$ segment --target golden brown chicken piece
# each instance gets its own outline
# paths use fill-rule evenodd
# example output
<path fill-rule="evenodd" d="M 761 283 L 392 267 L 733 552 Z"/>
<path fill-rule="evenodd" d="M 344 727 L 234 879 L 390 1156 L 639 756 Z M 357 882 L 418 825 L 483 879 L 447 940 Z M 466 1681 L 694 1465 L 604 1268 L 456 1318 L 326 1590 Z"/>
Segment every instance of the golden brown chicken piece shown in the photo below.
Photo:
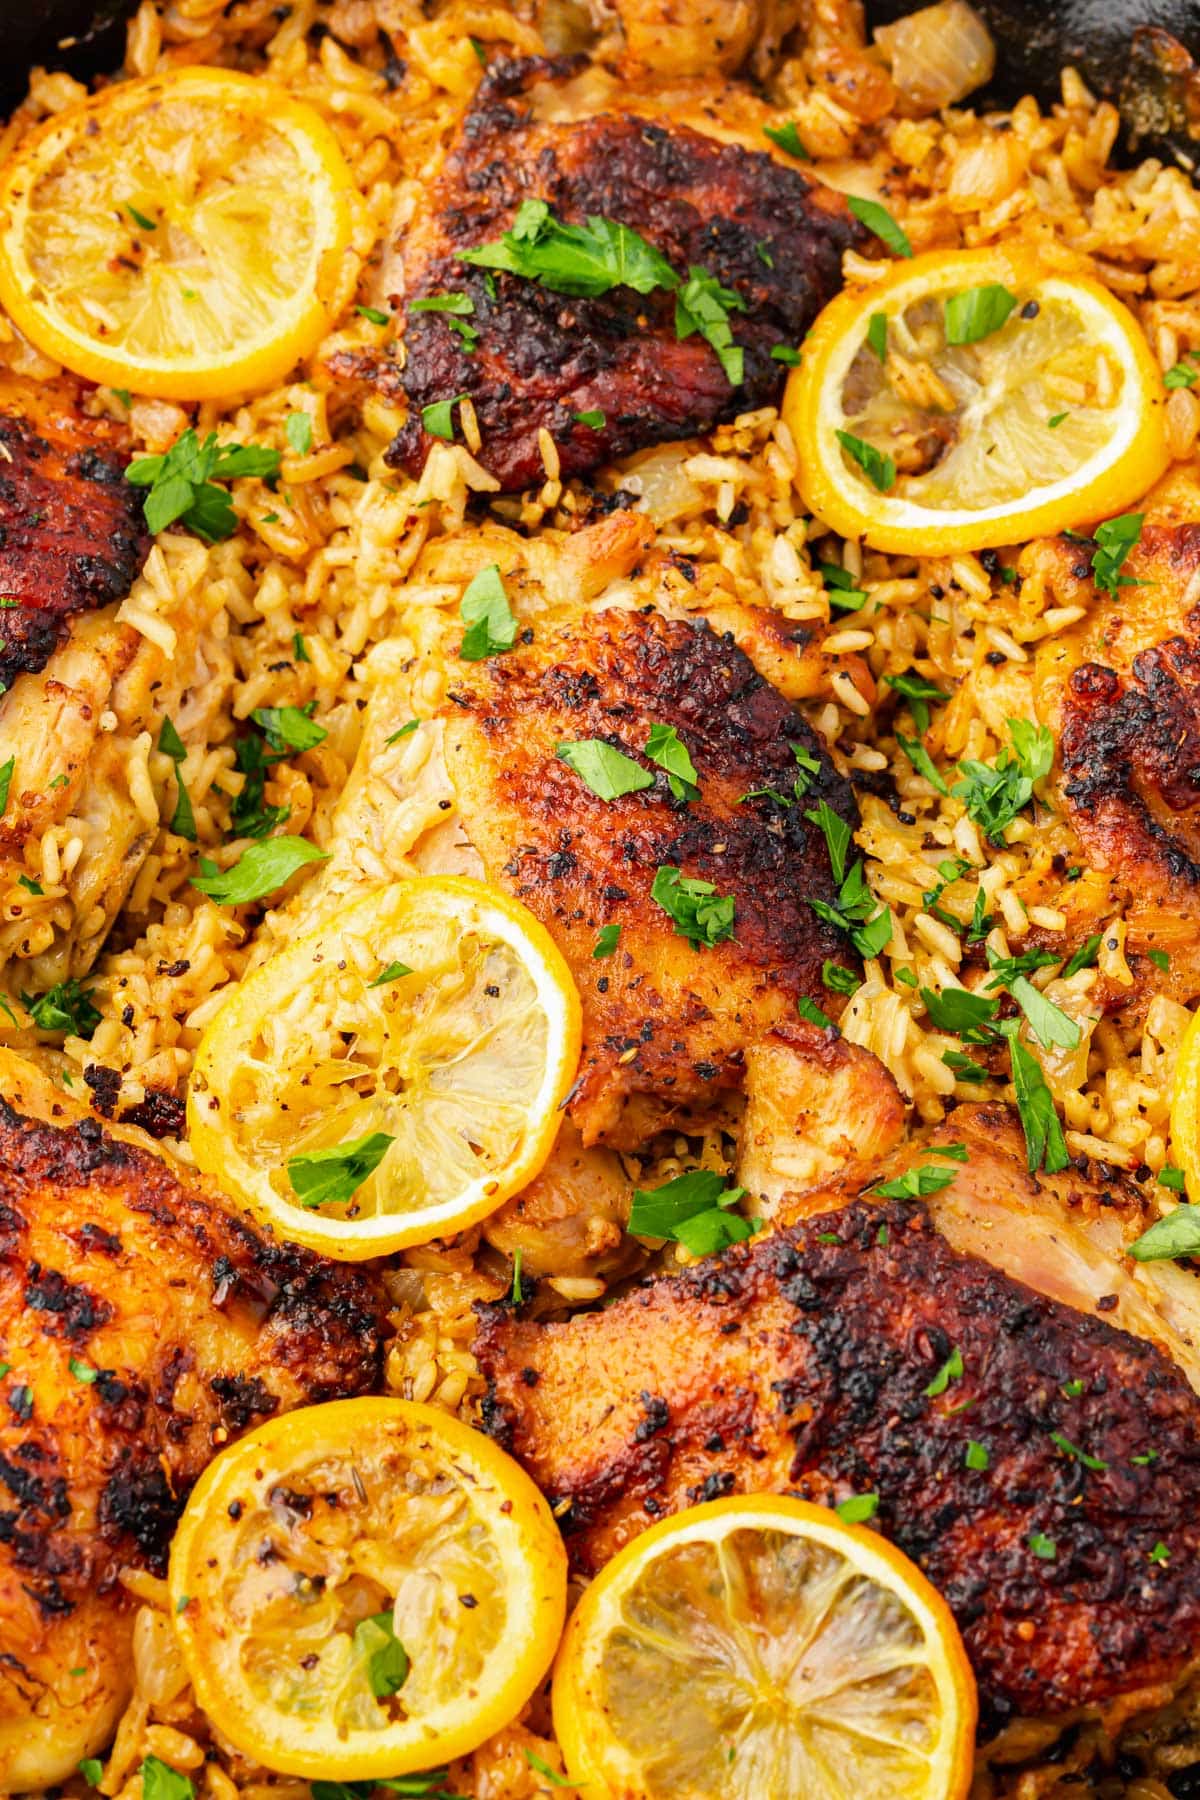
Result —
<path fill-rule="evenodd" d="M 798 998 L 830 1000 L 821 979 L 824 959 L 855 960 L 841 932 L 815 916 L 809 901 L 833 902 L 836 889 L 825 841 L 808 814 L 823 803 L 847 823 L 856 819 L 852 793 L 798 713 L 758 676 L 743 654 L 703 623 L 615 609 L 592 614 L 500 656 L 460 666 L 445 708 L 444 753 L 466 838 L 481 857 L 488 878 L 505 885 L 544 921 L 570 963 L 584 1006 L 584 1048 L 568 1111 L 589 1144 L 600 1138 L 627 1148 L 742 1082 L 748 1044 L 794 1017 Z M 662 869 L 706 882 L 733 904 L 732 933 L 696 947 L 650 891 Z M 651 785 L 615 799 L 601 799 L 555 750 L 560 743 L 587 740 L 617 748 L 654 778 Z M 699 790 L 689 799 L 674 794 L 666 773 L 646 758 L 645 746 L 653 726 L 675 727 L 695 766 Z M 594 957 L 600 931 L 619 926 L 619 941 L 610 956 Z M 799 801 L 792 798 L 798 774 L 807 790 Z"/>
<path fill-rule="evenodd" d="M 1049 641 L 1039 657 L 1040 706 L 1059 739 L 1062 805 L 1089 865 L 1112 877 L 1128 895 L 1125 916 L 1132 950 L 1164 950 L 1172 960 L 1165 977 L 1144 963 L 1144 985 L 1164 988 L 1185 1004 L 1200 994 L 1200 523 L 1148 523 L 1120 573 L 1139 582 L 1107 595 L 1093 588 L 1090 567 L 1091 547 L 1062 541 L 1041 549 L 1052 556 L 1060 597 L 1090 603 L 1088 617 L 1073 633 Z"/>
<path fill-rule="evenodd" d="M 69 618 L 124 598 L 146 559 L 152 543 L 142 515 L 141 497 L 123 478 L 128 455 L 127 435 L 111 424 L 83 418 L 78 384 L 0 388 L 0 592 L 6 605 L 0 629 L 0 693 L 10 685 L 19 672 L 42 670 L 54 649 L 65 640 Z"/>
<path fill-rule="evenodd" d="M 162 1573 L 172 1529 L 190 1486 L 221 1444 L 282 1409 L 369 1389 L 379 1375 L 379 1304 L 367 1278 L 292 1246 L 271 1244 L 228 1215 L 199 1179 L 160 1160 L 136 1132 L 103 1129 L 19 1060 L 5 1054 L 0 1071 L 0 1336 L 0 1793 L 42 1788 L 69 1776 L 79 1759 L 102 1748 L 130 1691 L 133 1603 L 117 1577 L 124 1565 Z"/>
<path fill-rule="evenodd" d="M 490 67 L 430 194 L 428 211 L 407 230 L 403 249 L 406 305 L 402 380 L 410 416 L 386 456 L 396 466 L 419 472 L 434 441 L 421 415 L 427 406 L 469 395 L 483 436 L 479 459 L 507 491 L 545 479 L 539 430 L 551 433 L 564 476 L 582 473 L 639 448 L 690 435 L 777 399 L 786 370 L 770 353 L 778 345 L 795 347 L 840 283 L 841 255 L 861 235 L 841 196 L 812 182 L 795 163 L 770 156 L 760 130 L 751 149 L 668 118 L 641 117 L 637 90 L 617 90 L 613 110 L 565 120 L 538 116 L 538 88 L 566 82 L 585 67 L 582 57 L 501 62 Z M 579 226 L 593 217 L 631 227 L 664 256 L 681 282 L 694 270 L 705 273 L 734 295 L 728 318 L 745 367 L 732 377 L 702 334 L 678 335 L 675 297 L 661 282 L 644 293 L 622 284 L 605 293 L 563 294 L 512 273 L 495 273 L 461 262 L 459 253 L 501 238 L 524 201 L 548 202 L 558 220 Z M 466 296 L 471 314 L 421 309 L 425 301 L 450 294 Z"/>
<path fill-rule="evenodd" d="M 985 1733 L 1017 1716 L 1054 1716 L 1178 1678 L 1200 1647 L 1200 1522 L 1200 1399 L 1158 1346 L 1114 1327 L 1105 1295 L 1086 1314 L 1039 1293 L 980 1256 L 956 1248 L 921 1203 L 834 1191 L 831 1209 L 634 1290 L 602 1311 L 542 1326 L 499 1305 L 482 1310 L 476 1351 L 487 1382 L 486 1426 L 523 1461 L 557 1509 L 576 1567 L 591 1572 L 653 1520 L 695 1502 L 739 1491 L 790 1491 L 831 1505 L 856 1492 L 878 1494 L 877 1525 L 923 1568 L 954 1609 L 979 1681 Z M 926 1157 L 962 1184 L 961 1212 L 970 1213 L 972 1167 Z M 986 1468 L 966 1464 L 969 1441 L 986 1452 Z"/>

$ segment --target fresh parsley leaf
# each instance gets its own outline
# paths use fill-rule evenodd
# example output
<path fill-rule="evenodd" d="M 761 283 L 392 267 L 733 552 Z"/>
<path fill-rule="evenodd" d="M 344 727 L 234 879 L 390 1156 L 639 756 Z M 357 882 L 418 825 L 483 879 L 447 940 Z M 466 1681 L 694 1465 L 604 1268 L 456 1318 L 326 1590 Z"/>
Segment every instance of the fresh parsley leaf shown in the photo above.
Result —
<path fill-rule="evenodd" d="M 940 794 L 946 795 L 950 792 L 944 779 L 936 767 L 929 752 L 920 741 L 907 738 L 897 732 L 896 741 L 918 774 L 924 777 Z"/>
<path fill-rule="evenodd" d="M 896 481 L 896 466 L 892 457 L 881 452 L 868 442 L 839 428 L 834 434 L 849 457 L 858 464 L 878 491 L 887 493 Z"/>
<path fill-rule="evenodd" d="M 598 960 L 608 958 L 614 953 L 618 945 L 621 933 L 621 926 L 615 923 L 611 923 L 602 927 L 598 935 L 597 940 L 592 952 L 592 958 Z"/>
<path fill-rule="evenodd" d="M 1186 1192 L 1186 1178 L 1183 1169 L 1170 1165 L 1164 1165 L 1159 1171 L 1156 1179 L 1158 1184 L 1164 1186 L 1173 1191 L 1181 1193 Z"/>
<path fill-rule="evenodd" d="M 772 359 L 788 367 L 797 367 L 801 365 L 802 359 L 800 352 L 791 346 L 780 343 L 773 346 L 770 353 Z"/>
<path fill-rule="evenodd" d="M 1018 976 L 1008 984 L 1008 991 L 1026 1018 L 1035 1038 L 1044 1048 L 1059 1047 L 1072 1049 L 1078 1046 L 1081 1036 L 1079 1025 L 1030 983 L 1025 976 Z"/>
<path fill-rule="evenodd" d="M 1183 361 L 1178 361 L 1163 374 L 1163 384 L 1169 390 L 1192 387 L 1200 377 L 1200 369 Z"/>
<path fill-rule="evenodd" d="M 651 897 L 674 921 L 676 932 L 684 936 L 697 948 L 713 946 L 734 934 L 735 899 L 730 896 L 719 896 L 714 884 L 698 878 L 684 877 L 679 869 L 670 864 L 658 867 L 651 889 Z"/>
<path fill-rule="evenodd" d="M 1165 1564 L 1169 1560 L 1170 1552 L 1168 1547 L 1162 1540 L 1158 1540 L 1148 1554 L 1148 1560 L 1155 1564 Z"/>
<path fill-rule="evenodd" d="M 1003 748 L 992 765 L 970 759 L 957 765 L 962 778 L 951 790 L 963 802 L 969 817 L 982 828 L 991 842 L 1002 844 L 1006 828 L 1033 797 L 1035 783 L 1049 773 L 1053 761 L 1054 740 L 1051 732 L 1028 721 L 1008 719 L 1011 745 Z"/>
<path fill-rule="evenodd" d="M 423 428 L 428 434 L 449 442 L 454 440 L 453 408 L 468 397 L 464 392 L 450 398 L 432 403 L 422 408 L 421 416 Z"/>
<path fill-rule="evenodd" d="M 923 1391 L 926 1397 L 935 1398 L 944 1394 L 952 1381 L 956 1382 L 961 1379 L 964 1372 L 964 1364 L 960 1349 L 956 1346 L 930 1382 Z"/>
<path fill-rule="evenodd" d="M 986 938 L 994 923 L 994 916 L 986 912 L 986 896 L 982 886 L 977 889 L 973 909 L 972 918 L 967 939 L 968 943 L 976 943 Z"/>
<path fill-rule="evenodd" d="M 523 1256 L 522 1248 L 518 1247 L 514 1252 L 513 1261 L 513 1270 L 511 1288 L 511 1302 L 514 1307 L 520 1307 L 524 1302 L 524 1294 L 521 1280 Z"/>
<path fill-rule="evenodd" d="M 744 377 L 744 350 L 733 342 L 730 314 L 735 311 L 744 312 L 747 307 L 739 294 L 722 286 L 717 279 L 703 269 L 692 265 L 687 283 L 676 291 L 675 324 L 677 338 L 682 341 L 698 331 L 716 352 L 722 368 L 732 387 L 740 386 Z"/>
<path fill-rule="evenodd" d="M 584 226 L 567 224 L 555 218 L 545 200 L 527 199 L 520 205 L 511 228 L 496 240 L 459 253 L 459 260 L 475 266 L 507 272 L 537 282 L 554 292 L 580 296 L 600 296 L 621 285 L 645 295 L 656 289 L 674 290 L 680 282 L 666 258 L 638 233 L 622 223 L 590 214 Z"/>
<path fill-rule="evenodd" d="M 912 246 L 905 232 L 888 210 L 880 202 L 851 195 L 848 199 L 849 208 L 855 218 L 878 237 L 893 254 L 907 258 L 913 255 Z"/>
<path fill-rule="evenodd" d="M 1108 1463 L 1087 1453 L 1077 1446 L 1058 1431 L 1052 1431 L 1049 1435 L 1053 1443 L 1065 1454 L 1080 1462 L 1083 1466 L 1095 1472 L 1106 1470 Z"/>
<path fill-rule="evenodd" d="M 251 714 L 251 718 L 263 731 L 271 748 L 276 751 L 288 751 L 303 752 L 314 748 L 327 738 L 328 732 L 310 718 L 307 712 L 294 706 L 284 706 L 277 708 L 257 708 Z"/>
<path fill-rule="evenodd" d="M 606 424 L 606 415 L 602 409 L 596 408 L 572 414 L 574 420 L 593 430 L 599 431 L 604 429 Z"/>
<path fill-rule="evenodd" d="M 1047 424 L 1049 429 L 1057 429 L 1069 416 L 1069 412 L 1061 412 L 1048 417 Z"/>
<path fill-rule="evenodd" d="M 0 767 L 0 817 L 6 812 L 15 766 L 15 758 L 11 756 Z"/>
<path fill-rule="evenodd" d="M 918 732 L 922 734 L 927 730 L 930 722 L 929 702 L 946 702 L 951 696 L 913 669 L 898 675 L 884 675 L 884 682 L 908 702 L 910 714 Z"/>
<path fill-rule="evenodd" d="M 1068 978 L 1084 968 L 1092 966 L 1096 962 L 1102 939 L 1102 934 L 1094 934 L 1075 950 L 1061 972 L 1062 978 Z"/>
<path fill-rule="evenodd" d="M 289 1159 L 287 1166 L 289 1181 L 301 1205 L 309 1209 L 346 1202 L 381 1163 L 394 1139 L 390 1134 L 374 1131 L 344 1144 L 317 1151 L 299 1154 Z"/>
<path fill-rule="evenodd" d="M 85 989 L 78 978 L 70 977 L 38 996 L 20 992 L 20 999 L 35 1026 L 42 1031 L 69 1033 L 90 1040 L 101 1019 L 101 1014 L 92 1002 L 93 989 Z"/>
<path fill-rule="evenodd" d="M 983 1444 L 973 1439 L 969 1439 L 964 1457 L 965 1467 L 975 1471 L 986 1471 L 989 1467 L 990 1461 L 989 1452 Z"/>
<path fill-rule="evenodd" d="M 245 778 L 241 792 L 232 799 L 230 821 L 234 836 L 264 838 L 288 818 L 289 808 L 285 805 L 268 807 L 264 800 L 266 772 L 269 764 L 279 759 L 267 755 L 261 737 L 248 736 L 238 739 L 235 749 L 235 765 Z"/>
<path fill-rule="evenodd" d="M 907 1169 L 901 1176 L 876 1186 L 870 1191 L 884 1198 L 918 1198 L 940 1191 L 951 1184 L 956 1178 L 956 1171 L 931 1164 L 924 1164 Z"/>
<path fill-rule="evenodd" d="M 367 1663 L 367 1680 L 376 1699 L 386 1699 L 400 1691 L 408 1677 L 410 1661 L 404 1647 L 395 1634 L 393 1614 L 382 1612 L 360 1621 L 353 1632 L 353 1647 Z"/>
<path fill-rule="evenodd" d="M 1172 1259 L 1183 1256 L 1195 1256 L 1200 1254 L 1200 1208 L 1184 1203 L 1149 1227 L 1128 1249 L 1128 1255 L 1141 1262 Z"/>
<path fill-rule="evenodd" d="M 313 432 L 311 415 L 305 412 L 293 412 L 287 416 L 285 423 L 285 436 L 289 446 L 297 455 L 307 455 L 311 449 Z"/>
<path fill-rule="evenodd" d="M 412 973 L 412 969 L 400 960 L 392 962 L 367 984 L 369 988 L 375 988 L 392 982 Z"/>
<path fill-rule="evenodd" d="M 410 720 L 389 735 L 384 741 L 385 747 L 391 747 L 396 743 L 417 730 L 422 721 L 415 718 Z"/>
<path fill-rule="evenodd" d="M 804 815 L 805 819 L 817 825 L 825 840 L 834 881 L 840 884 L 845 876 L 847 853 L 852 839 L 852 828 L 822 799 L 816 808 L 807 810 Z"/>
<path fill-rule="evenodd" d="M 1170 966 L 1170 955 L 1160 949 L 1150 948 L 1146 953 L 1149 960 L 1162 972 L 1166 972 Z"/>
<path fill-rule="evenodd" d="M 189 427 L 166 453 L 133 460 L 124 473 L 131 485 L 148 488 L 142 507 L 149 530 L 156 534 L 178 521 L 209 543 L 230 537 L 237 528 L 237 518 L 227 490 L 215 484 L 220 481 L 249 476 L 271 479 L 279 473 L 281 458 L 278 450 L 236 444 L 219 446 L 216 433 L 211 431 L 202 443 L 194 429 Z"/>
<path fill-rule="evenodd" d="M 588 739 L 571 742 L 559 742 L 555 748 L 555 755 L 572 769 L 592 792 L 605 801 L 610 802 L 630 793 L 650 788 L 655 784 L 653 775 L 619 749 L 600 739 Z"/>
<path fill-rule="evenodd" d="M 787 154 L 797 160 L 804 161 L 812 160 L 799 135 L 795 122 L 790 119 L 781 126 L 763 126 L 763 133 L 773 143 Z"/>
<path fill-rule="evenodd" d="M 552 1787 L 573 1788 L 578 1785 L 566 1777 L 557 1773 L 545 1760 L 528 1749 L 524 1749 L 524 1755 L 529 1767 L 548 1781 Z"/>
<path fill-rule="evenodd" d="M 102 1761 L 97 1758 L 88 1758 L 79 1762 L 77 1766 L 80 1773 L 89 1786 L 96 1787 L 103 1777 L 104 1770 Z"/>
<path fill-rule="evenodd" d="M 846 995 L 855 992 L 860 984 L 860 977 L 852 970 L 827 959 L 823 962 L 822 973 L 823 984 L 831 991 Z"/>
<path fill-rule="evenodd" d="M 1057 1558 L 1057 1546 L 1055 1541 L 1043 1533 L 1033 1533 L 1028 1540 L 1028 1546 L 1034 1556 L 1041 1560 L 1052 1561 Z"/>
<path fill-rule="evenodd" d="M 855 580 L 850 573 L 839 565 L 822 562 L 818 566 L 832 607 L 851 612 L 860 610 L 867 600 L 867 593 L 855 587 Z"/>
<path fill-rule="evenodd" d="M 854 1524 L 865 1523 L 874 1517 L 879 1508 L 879 1497 L 877 1493 L 872 1492 L 852 1496 L 837 1504 L 834 1510 L 839 1518 L 845 1523 Z"/>
<path fill-rule="evenodd" d="M 982 1083 L 989 1079 L 988 1070 L 961 1053 L 952 1051 L 944 1052 L 941 1060 L 954 1074 L 958 1081 L 971 1084 Z"/>
<path fill-rule="evenodd" d="M 18 877 L 18 884 L 35 897 L 44 895 L 44 890 L 40 883 L 23 874 Z"/>
<path fill-rule="evenodd" d="M 497 564 L 493 563 L 482 570 L 472 579 L 464 593 L 460 607 L 460 617 L 466 629 L 458 653 L 461 660 L 478 661 L 510 650 L 516 640 L 517 626 Z"/>
<path fill-rule="evenodd" d="M 822 1030 L 834 1030 L 833 1022 L 818 1004 L 808 996 L 802 995 L 797 1000 L 797 1012 L 802 1019 Z"/>
<path fill-rule="evenodd" d="M 670 790 L 674 798 L 681 801 L 694 801 L 699 795 L 698 775 L 688 750 L 674 726 L 657 723 L 651 723 L 645 749 L 646 756 L 667 773 Z"/>
<path fill-rule="evenodd" d="M 73 1378 L 86 1385 L 94 1384 L 100 1374 L 98 1369 L 75 1357 L 70 1357 L 68 1363 L 68 1369 Z"/>
<path fill-rule="evenodd" d="M 692 1170 L 652 1190 L 634 1190 L 628 1229 L 633 1235 L 681 1242 L 695 1255 L 706 1255 L 753 1235 L 754 1225 L 730 1210 L 744 1195 L 745 1189 L 727 1186 L 724 1177 L 710 1170 Z"/>
<path fill-rule="evenodd" d="M 370 322 L 378 326 L 386 326 L 389 321 L 389 315 L 387 311 L 364 305 L 356 305 L 355 311 Z"/>
<path fill-rule="evenodd" d="M 1028 1171 L 1034 1175 L 1041 1166 L 1050 1174 L 1068 1166 L 1070 1159 L 1052 1095 L 1036 1057 L 1019 1041 L 1017 1020 L 997 1022 L 996 1029 L 1008 1042 L 1011 1069 L 1018 1111 L 1026 1141 Z"/>
<path fill-rule="evenodd" d="M 888 324 L 886 314 L 878 311 L 870 315 L 866 341 L 881 363 L 885 361 L 887 352 Z"/>
<path fill-rule="evenodd" d="M 994 1035 L 992 1027 L 1000 1004 L 999 1000 L 961 988 L 945 987 L 938 994 L 925 986 L 919 990 L 930 1021 L 935 1029 L 957 1036 L 965 1043 L 984 1045 L 991 1041 Z"/>
<path fill-rule="evenodd" d="M 276 893 L 303 865 L 328 858 L 328 854 L 301 837 L 285 835 L 253 843 L 234 864 L 224 871 L 219 871 L 210 863 L 206 870 L 202 859 L 202 874 L 191 879 L 191 885 L 222 905 L 244 905 Z"/>
<path fill-rule="evenodd" d="M 1061 1391 L 1066 1398 L 1078 1398 L 1083 1394 L 1085 1385 L 1082 1379 L 1074 1378 L 1064 1383 Z"/>
<path fill-rule="evenodd" d="M 157 229 L 157 222 L 142 212 L 131 203 L 126 202 L 125 209 L 136 224 L 143 230 L 153 231 Z"/>
<path fill-rule="evenodd" d="M 407 306 L 410 313 L 437 312 L 460 316 L 469 316 L 474 314 L 475 310 L 474 302 L 469 295 L 463 292 L 452 292 L 427 296 L 410 301 Z"/>
<path fill-rule="evenodd" d="M 1140 539 L 1144 516 L 1142 513 L 1128 513 L 1104 522 L 1095 529 L 1094 538 L 1097 547 L 1091 559 L 1094 583 L 1098 589 L 1114 594 L 1123 586 L 1133 585 L 1131 578 L 1120 576 L 1120 571 L 1129 553 Z"/>
<path fill-rule="evenodd" d="M 312 659 L 303 636 L 298 630 L 293 635 L 293 657 L 297 662 L 310 663 Z"/>
<path fill-rule="evenodd" d="M 981 340 L 1002 328 L 1017 304 L 1017 297 L 1001 284 L 988 283 L 951 296 L 945 303 L 945 336 L 947 345 L 967 345 Z"/>
<path fill-rule="evenodd" d="M 195 1790 L 192 1781 L 153 1755 L 144 1757 L 140 1769 L 143 1800 L 194 1800 Z"/>

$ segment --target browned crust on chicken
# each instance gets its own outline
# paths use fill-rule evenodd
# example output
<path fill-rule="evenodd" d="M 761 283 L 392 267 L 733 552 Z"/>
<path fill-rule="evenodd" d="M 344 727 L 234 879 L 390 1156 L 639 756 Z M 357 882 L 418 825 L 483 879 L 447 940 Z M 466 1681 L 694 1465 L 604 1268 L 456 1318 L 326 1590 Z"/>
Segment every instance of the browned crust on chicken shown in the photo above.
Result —
<path fill-rule="evenodd" d="M 121 434 L 114 428 L 80 417 L 77 395 L 65 394 L 58 405 L 42 401 L 36 419 L 15 410 L 0 410 L 0 595 L 6 603 L 0 617 L 0 683 L 7 688 L 20 673 L 40 670 L 66 636 L 71 616 L 124 598 L 143 565 L 153 542 L 144 525 L 140 495 L 125 482 Z"/>
<path fill-rule="evenodd" d="M 1052 1715 L 1175 1676 L 1200 1645 L 1200 1522 L 1200 1400 L 1155 1347 L 1037 1294 L 980 1259 L 953 1251 L 918 1203 L 858 1204 L 705 1260 L 680 1276 L 655 1280 L 600 1312 L 542 1326 L 498 1306 L 482 1309 L 476 1351 L 488 1384 L 485 1424 L 523 1462 L 557 1508 L 576 1568 L 590 1572 L 658 1516 L 733 1491 L 788 1491 L 831 1504 L 854 1492 L 879 1493 L 878 1526 L 923 1568 L 954 1609 L 979 1681 L 984 1721 L 990 1731 L 1015 1714 Z M 964 1374 L 933 1398 L 926 1390 L 956 1347 Z M 989 1468 L 973 1471 L 964 1462 L 970 1438 L 987 1446 Z M 1054 1442 L 1052 1432 L 1105 1466 L 1091 1469 Z M 1038 1558 L 1029 1547 L 1035 1533 L 1054 1543 L 1053 1559 Z M 1171 1549 L 1166 1562 L 1149 1561 L 1160 1539 Z"/>
<path fill-rule="evenodd" d="M 785 371 L 769 354 L 776 344 L 796 345 L 840 283 L 841 255 L 860 234 L 841 197 L 767 155 L 638 115 L 635 107 L 566 123 L 535 120 L 527 97 L 539 82 L 566 80 L 582 65 L 579 58 L 511 60 L 491 65 L 431 192 L 429 212 L 406 237 L 405 385 L 412 412 L 387 455 L 391 463 L 417 473 L 433 445 L 421 422 L 421 408 L 466 393 L 474 404 L 484 443 L 479 459 L 507 491 L 544 479 L 538 430 L 551 432 L 564 475 L 581 474 L 642 447 L 690 435 L 777 398 Z M 732 315 L 734 339 L 745 351 L 744 381 L 732 388 L 715 353 L 700 336 L 677 339 L 672 296 L 620 288 L 600 298 L 570 298 L 504 273 L 491 278 L 458 260 L 458 252 L 497 238 L 508 229 L 522 200 L 541 197 L 568 223 L 599 215 L 635 228 L 663 253 L 683 278 L 694 264 L 740 295 L 748 310 Z M 442 313 L 412 313 L 411 301 L 447 291 L 470 295 L 479 345 L 471 355 Z M 606 415 L 602 428 L 583 425 L 575 415 L 596 410 Z"/>
<path fill-rule="evenodd" d="M 743 1082 L 745 1046 L 772 1027 L 793 1019 L 800 995 L 830 1001 L 820 977 L 825 958 L 855 962 L 840 932 L 818 920 L 807 901 L 833 899 L 834 889 L 825 841 L 805 813 L 823 799 L 847 821 L 856 822 L 853 794 L 796 710 L 760 678 L 742 652 L 703 623 L 610 609 L 583 617 L 577 626 L 463 670 L 448 698 L 445 753 L 467 834 L 493 879 L 507 886 L 546 923 L 571 965 L 584 1006 L 584 1048 L 570 1109 L 587 1143 L 602 1135 L 638 1143 L 649 1130 Z M 709 882 L 735 900 L 734 937 L 712 947 L 692 948 L 650 893 L 657 869 L 666 864 Z M 608 803 L 554 754 L 559 742 L 601 738 L 655 774 L 654 786 Z M 699 775 L 699 796 L 688 803 L 673 797 L 665 773 L 648 763 L 643 751 L 651 724 L 675 725 Z M 745 795 L 764 788 L 791 794 L 798 771 L 793 745 L 820 762 L 806 799 L 790 806 Z M 594 959 L 599 929 L 611 923 L 622 929 L 615 954 Z M 638 1102 L 624 1120 L 620 1110 L 632 1096 Z"/>

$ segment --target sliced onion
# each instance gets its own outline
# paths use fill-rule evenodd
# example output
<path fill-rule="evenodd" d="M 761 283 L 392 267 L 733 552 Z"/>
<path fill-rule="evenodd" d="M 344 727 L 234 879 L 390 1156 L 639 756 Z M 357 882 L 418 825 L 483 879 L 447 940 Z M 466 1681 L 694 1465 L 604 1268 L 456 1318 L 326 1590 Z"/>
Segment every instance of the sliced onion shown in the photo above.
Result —
<path fill-rule="evenodd" d="M 992 77 L 995 65 L 995 47 L 982 17 L 964 0 L 944 0 L 876 30 L 875 40 L 890 69 L 893 81 L 913 110 L 926 114 L 957 103 Z"/>

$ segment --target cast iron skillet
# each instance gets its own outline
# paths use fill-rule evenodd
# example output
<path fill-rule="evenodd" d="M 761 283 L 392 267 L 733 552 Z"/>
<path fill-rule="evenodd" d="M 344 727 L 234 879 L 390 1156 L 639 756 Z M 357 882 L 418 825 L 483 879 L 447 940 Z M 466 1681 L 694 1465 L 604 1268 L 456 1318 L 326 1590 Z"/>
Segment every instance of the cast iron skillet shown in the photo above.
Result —
<path fill-rule="evenodd" d="M 1189 168 L 1200 168 L 1200 67 L 1200 0 L 972 0 L 987 21 L 998 48 L 997 78 L 982 95 L 972 96 L 971 105 L 1008 104 L 1027 91 L 1049 105 L 1058 95 L 1058 71 L 1068 62 L 1078 66 L 1092 89 L 1117 102 L 1124 122 L 1126 149 L 1134 155 L 1167 154 Z M 37 61 L 84 76 L 115 66 L 121 58 L 121 22 L 136 0 L 0 0 L 0 111 L 16 103 L 25 89 L 27 69 Z M 868 22 L 874 26 L 915 10 L 914 0 L 867 0 Z"/>

